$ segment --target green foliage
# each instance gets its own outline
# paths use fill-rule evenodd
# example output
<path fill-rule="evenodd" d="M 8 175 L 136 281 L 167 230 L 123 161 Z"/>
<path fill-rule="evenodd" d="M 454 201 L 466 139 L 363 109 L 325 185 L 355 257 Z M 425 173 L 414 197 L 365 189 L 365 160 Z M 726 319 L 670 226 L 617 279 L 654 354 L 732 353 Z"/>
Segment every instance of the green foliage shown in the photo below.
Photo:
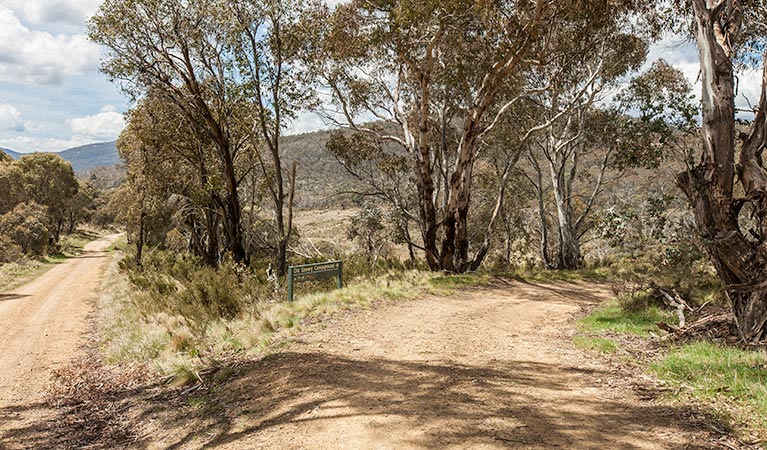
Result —
<path fill-rule="evenodd" d="M 34 256 L 41 256 L 46 253 L 51 235 L 48 223 L 48 209 L 44 206 L 34 203 L 23 203 L 18 205 L 11 211 L 0 217 L 0 234 L 6 237 L 7 239 L 20 247 L 22 252 Z"/>
<path fill-rule="evenodd" d="M 71 165 L 55 154 L 34 153 L 22 156 L 18 161 L 0 160 L 0 238 L 4 243 L 0 263 L 21 259 L 20 252 L 35 257 L 43 256 L 48 252 L 60 252 L 58 244 L 61 233 L 72 233 L 76 225 L 88 219 L 94 207 L 93 200 L 97 194 L 95 189 L 86 184 L 80 184 L 75 178 Z"/>
<path fill-rule="evenodd" d="M 723 345 L 705 342 L 698 342 L 681 346 L 671 350 L 668 355 L 651 365 L 651 369 L 657 376 L 678 388 L 679 395 L 699 402 L 704 401 L 714 402 L 720 407 L 733 410 L 734 418 L 752 425 L 755 430 L 767 430 L 767 355 L 764 350 L 744 350 Z M 727 407 L 735 404 L 737 408 Z"/>
<path fill-rule="evenodd" d="M 661 308 L 651 306 L 637 311 L 626 311 L 617 303 L 612 303 L 595 311 L 588 316 L 579 320 L 578 325 L 580 330 L 585 332 L 594 333 L 612 332 L 630 334 L 638 336 L 645 337 L 652 333 L 659 332 L 656 322 L 666 322 L 671 321 L 673 316 L 669 313 L 660 309 Z"/>
<path fill-rule="evenodd" d="M 0 214 L 4 214 L 14 208 L 23 199 L 22 192 L 23 185 L 22 180 L 23 174 L 19 166 L 10 160 L 0 161 Z"/>
<path fill-rule="evenodd" d="M 351 221 L 347 228 L 347 238 L 357 242 L 359 249 L 363 251 L 372 263 L 378 260 L 379 256 L 385 256 L 386 247 L 389 242 L 382 211 L 374 204 L 370 202 L 364 202 L 357 214 L 351 218 Z"/>
<path fill-rule="evenodd" d="M 19 260 L 22 256 L 22 247 L 15 242 L 10 238 L 0 233 L 0 264 L 11 262 Z M 2 220 L 0 217 L 0 227 L 2 227 Z"/>
<path fill-rule="evenodd" d="M 623 147 L 616 160 L 616 165 L 620 167 L 645 167 L 654 169 L 671 154 L 675 153 L 691 165 L 693 147 L 686 147 L 685 138 L 697 133 L 700 108 L 692 91 L 692 87 L 682 72 L 661 59 L 655 62 L 647 72 L 633 79 L 626 90 L 619 95 L 617 100 L 624 109 L 638 114 L 637 118 L 628 122 L 624 128 L 626 138 Z"/>
<path fill-rule="evenodd" d="M 63 228 L 65 219 L 73 201 L 78 193 L 79 187 L 72 168 L 70 164 L 57 155 L 48 153 L 36 153 L 22 156 L 16 163 L 23 174 L 22 178 L 24 197 L 47 208 L 48 221 L 51 232 L 57 242 Z"/>

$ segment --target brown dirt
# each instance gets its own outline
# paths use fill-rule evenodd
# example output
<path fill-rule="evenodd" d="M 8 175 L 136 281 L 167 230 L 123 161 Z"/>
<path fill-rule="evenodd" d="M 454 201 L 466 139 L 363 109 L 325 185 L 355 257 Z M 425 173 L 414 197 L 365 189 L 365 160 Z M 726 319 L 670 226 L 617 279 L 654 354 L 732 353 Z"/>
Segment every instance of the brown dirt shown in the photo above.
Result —
<path fill-rule="evenodd" d="M 120 236 L 110 235 L 87 244 L 82 254 L 62 262 L 35 280 L 22 287 L 0 295 L 0 449 L 12 444 L 13 438 L 6 434 L 13 430 L 20 431 L 46 413 L 42 395 L 50 380 L 51 371 L 63 366 L 79 353 L 87 330 L 86 318 L 94 307 L 100 280 L 109 259 L 104 250 Z"/>
<path fill-rule="evenodd" d="M 448 298 L 431 298 L 402 302 L 339 317 L 305 334 L 286 349 L 261 360 L 238 365 L 233 371 L 224 370 L 207 380 L 205 388 L 190 395 L 170 394 L 167 388 L 153 387 L 141 394 L 141 401 L 114 399 L 127 411 L 122 423 L 133 423 L 131 448 L 166 449 L 544 449 L 718 449 L 717 437 L 705 432 L 707 419 L 698 412 L 671 407 L 651 399 L 653 395 L 631 387 L 638 381 L 572 346 L 573 317 L 610 296 L 604 287 L 586 283 L 530 284 L 500 281 L 495 287 L 469 290 Z M 102 447 L 119 446 L 114 442 Z"/>
<path fill-rule="evenodd" d="M 60 410 L 31 426 L 10 430 L 17 447 L 183 449 L 553 449 L 720 449 L 716 435 L 706 432 L 708 419 L 698 412 L 668 406 L 632 386 L 641 380 L 571 346 L 575 318 L 584 308 L 592 307 L 611 296 L 604 287 L 587 283 L 530 284 L 500 281 L 490 288 L 470 289 L 447 298 L 433 297 L 387 304 L 371 310 L 349 313 L 312 328 L 283 350 L 258 361 L 244 361 L 205 377 L 205 385 L 195 392 L 158 385 L 104 392 L 106 415 L 93 414 L 99 403 Z M 88 422 L 104 420 L 109 423 L 88 430 Z M 60 431 L 52 437 L 40 430 L 58 426 Z"/>

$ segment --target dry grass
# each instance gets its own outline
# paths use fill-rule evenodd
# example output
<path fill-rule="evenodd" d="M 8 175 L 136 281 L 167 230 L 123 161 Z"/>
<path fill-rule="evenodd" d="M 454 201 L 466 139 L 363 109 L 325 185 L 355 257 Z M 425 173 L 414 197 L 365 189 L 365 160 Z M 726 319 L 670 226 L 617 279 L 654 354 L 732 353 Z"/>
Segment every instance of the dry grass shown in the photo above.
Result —
<path fill-rule="evenodd" d="M 308 243 L 307 250 L 313 250 L 313 246 L 322 251 L 332 250 L 338 253 L 345 253 L 352 250 L 353 244 L 346 237 L 346 230 L 352 218 L 358 211 L 357 209 L 334 210 L 302 210 L 295 213 L 294 223 L 301 234 L 302 240 Z"/>
<path fill-rule="evenodd" d="M 24 258 L 19 261 L 0 265 L 0 293 L 11 291 L 39 277 L 59 263 L 65 260 L 67 257 L 59 256 L 53 256 L 40 259 L 32 259 Z"/>
<path fill-rule="evenodd" d="M 260 355 L 281 347 L 305 327 L 342 312 L 369 307 L 376 303 L 404 299 L 410 299 L 429 294 L 446 295 L 459 288 L 486 282 L 490 277 L 476 275 L 450 276 L 420 271 L 390 271 L 377 277 L 361 277 L 348 283 L 345 289 L 299 295 L 294 302 L 277 301 L 274 295 L 259 299 L 242 299 L 241 312 L 232 318 L 191 316 L 180 314 L 170 301 L 161 309 L 145 307 L 152 297 L 148 292 L 137 291 L 118 267 L 118 258 L 114 258 L 106 277 L 108 282 L 103 291 L 101 314 L 102 334 L 101 346 L 109 362 L 150 362 L 161 376 L 173 376 L 181 383 L 194 380 L 197 371 L 234 357 Z"/>

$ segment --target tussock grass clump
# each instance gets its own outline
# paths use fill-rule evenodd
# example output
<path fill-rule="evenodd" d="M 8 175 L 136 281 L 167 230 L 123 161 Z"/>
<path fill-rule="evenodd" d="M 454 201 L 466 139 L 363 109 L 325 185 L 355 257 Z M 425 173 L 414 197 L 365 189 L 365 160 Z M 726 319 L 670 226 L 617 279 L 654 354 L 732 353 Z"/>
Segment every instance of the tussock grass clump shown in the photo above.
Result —
<path fill-rule="evenodd" d="M 252 306 L 255 297 L 269 297 L 269 287 L 260 280 L 252 279 L 247 270 L 233 263 L 227 262 L 216 268 L 206 266 L 197 258 L 184 254 L 174 257 L 165 252 L 156 252 L 147 256 L 142 266 L 135 265 L 130 258 L 124 258 L 120 263 L 119 268 L 128 274 L 128 278 L 134 290 L 130 297 L 137 312 L 146 317 L 161 313 L 181 316 L 187 319 L 196 326 L 205 326 L 208 321 L 220 319 L 233 319 Z"/>

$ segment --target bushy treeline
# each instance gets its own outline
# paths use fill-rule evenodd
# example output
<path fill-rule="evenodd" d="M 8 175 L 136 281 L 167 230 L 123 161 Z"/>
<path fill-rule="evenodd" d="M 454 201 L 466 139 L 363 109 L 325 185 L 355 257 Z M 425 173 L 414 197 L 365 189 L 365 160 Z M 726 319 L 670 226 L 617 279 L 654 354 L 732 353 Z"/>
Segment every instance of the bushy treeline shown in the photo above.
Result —
<path fill-rule="evenodd" d="M 88 221 L 95 221 L 104 224 L 111 222 L 111 217 L 100 217 L 96 210 L 105 201 L 98 190 L 86 183 L 78 181 L 70 164 L 57 155 L 46 153 L 36 153 L 22 156 L 18 161 L 13 161 L 6 153 L 0 152 L 0 263 L 17 260 L 23 255 L 37 257 L 59 251 L 59 241 L 63 235 L 72 233 L 78 224 Z"/>
<path fill-rule="evenodd" d="M 228 258 L 240 263 L 270 260 L 278 277 L 284 274 L 298 235 L 293 222 L 296 187 L 302 174 L 294 161 L 285 161 L 282 135 L 300 113 L 311 110 L 342 129 L 326 145 L 343 169 L 365 186 L 356 194 L 385 201 L 395 241 L 406 245 L 411 259 L 422 258 L 432 270 L 462 272 L 479 269 L 494 246 L 509 204 L 519 187 L 511 185 L 521 163 L 530 164 L 524 169 L 537 195 L 542 238 L 540 254 L 546 268 L 576 268 L 584 265 L 579 242 L 593 224 L 594 203 L 603 191 L 608 168 L 659 164 L 673 126 L 684 125 L 696 111 L 689 104 L 689 84 L 667 64 L 657 65 L 620 97 L 613 94 L 644 64 L 649 44 L 658 37 L 657 17 L 642 5 L 591 0 L 584 2 L 533 2 L 529 7 L 510 2 L 489 3 L 439 2 L 424 5 L 354 1 L 331 8 L 317 1 L 240 0 L 219 4 L 203 1 L 154 3 L 107 1 L 91 21 L 90 37 L 111 50 L 102 68 L 138 99 L 118 146 L 129 167 L 122 218 L 137 249 L 137 262 L 146 243 L 164 243 L 169 233 L 185 242 L 185 248 L 213 267 Z M 631 109 L 642 109 L 639 119 L 626 114 Z M 326 195 L 336 194 L 330 179 Z"/>
<path fill-rule="evenodd" d="M 762 289 L 767 263 L 767 175 L 760 157 L 766 142 L 767 94 L 754 107 L 754 120 L 735 124 L 735 68 L 763 66 L 765 11 L 754 2 L 730 1 L 727 8 L 695 2 L 572 0 L 407 2 L 354 0 L 330 7 L 316 0 L 149 1 L 106 1 L 90 23 L 90 37 L 110 50 L 102 70 L 138 99 L 119 147 L 129 165 L 123 216 L 140 259 L 145 243 L 177 245 L 213 267 L 230 260 L 245 265 L 272 266 L 277 277 L 284 275 L 290 258 L 299 255 L 293 207 L 302 168 L 285 158 L 282 135 L 301 114 L 311 110 L 338 129 L 325 147 L 363 187 L 352 194 L 380 202 L 390 232 L 383 233 L 372 210 L 363 211 L 350 233 L 374 259 L 381 250 L 372 240 L 384 238 L 406 245 L 409 258 L 424 261 L 430 270 L 460 273 L 479 269 L 502 245 L 506 263 L 520 264 L 514 256 L 516 241 L 535 245 L 537 263 L 547 269 L 578 269 L 606 247 L 633 247 L 670 228 L 657 222 L 657 200 L 617 195 L 614 186 L 626 181 L 633 170 L 672 171 L 657 179 L 681 187 L 693 212 L 695 226 L 734 302 L 744 338 L 767 337 L 767 298 Z M 704 90 L 702 108 L 682 72 L 659 60 L 643 74 L 650 46 L 669 32 L 693 31 L 702 56 L 717 59 L 701 65 Z M 637 236 L 625 234 L 647 218 Z"/>

